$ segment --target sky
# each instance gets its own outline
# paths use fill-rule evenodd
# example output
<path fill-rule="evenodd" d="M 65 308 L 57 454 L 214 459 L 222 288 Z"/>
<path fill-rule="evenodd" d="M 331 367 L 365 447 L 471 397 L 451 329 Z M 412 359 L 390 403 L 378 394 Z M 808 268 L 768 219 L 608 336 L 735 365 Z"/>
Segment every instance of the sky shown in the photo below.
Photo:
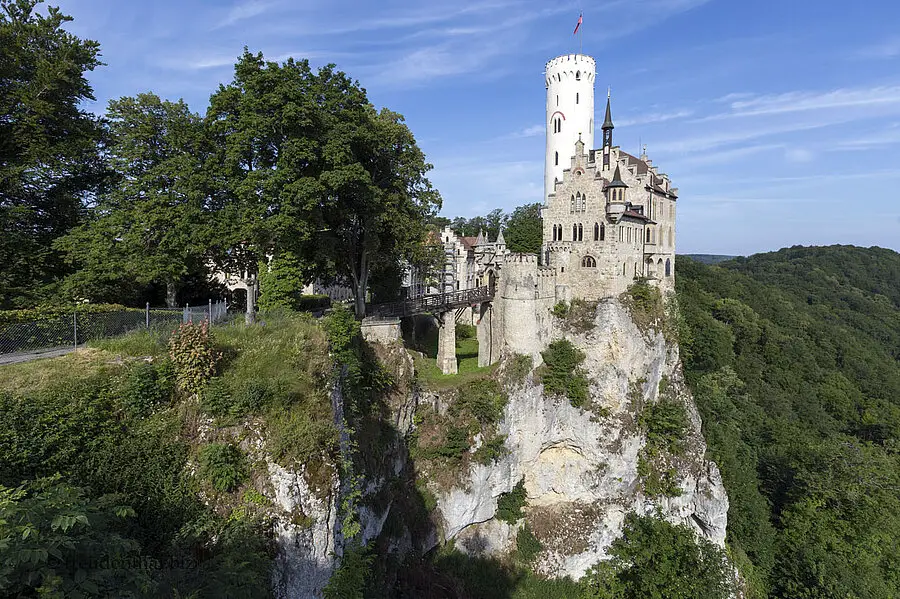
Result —
<path fill-rule="evenodd" d="M 679 253 L 749 254 L 794 245 L 848 244 L 900 248 L 900 6 L 891 0 L 604 0 L 588 4 L 555 0 L 330 0 L 155 0 L 147 3 L 116 0 L 50 0 L 74 18 L 68 30 L 101 43 L 103 66 L 88 75 L 97 97 L 87 108 L 101 114 L 110 99 L 151 91 L 170 100 L 185 99 L 194 111 L 204 114 L 211 92 L 232 79 L 233 65 L 245 46 L 271 60 L 307 58 L 316 67 L 331 63 L 360 81 L 374 104 L 402 113 L 434 168 L 429 177 L 443 196 L 442 215 L 467 217 L 542 201 L 545 124 L 544 64 L 553 57 L 582 50 L 597 59 L 596 111 L 604 110 L 603 93 L 611 86 L 615 144 L 637 156 L 643 142 L 652 161 L 679 187 L 677 243 Z M 581 40 L 572 33 L 580 11 L 584 13 Z"/>

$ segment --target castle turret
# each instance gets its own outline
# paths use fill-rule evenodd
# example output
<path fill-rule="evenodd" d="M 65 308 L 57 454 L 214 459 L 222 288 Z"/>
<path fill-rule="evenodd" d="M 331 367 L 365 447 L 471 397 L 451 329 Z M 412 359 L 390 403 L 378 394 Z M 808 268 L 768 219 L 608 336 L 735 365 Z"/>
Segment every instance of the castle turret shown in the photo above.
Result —
<path fill-rule="evenodd" d="M 604 190 L 606 194 L 607 206 L 607 215 L 617 221 L 626 210 L 626 192 L 628 185 L 621 180 L 621 175 L 619 166 L 617 165 L 613 175 L 612 181 L 606 186 Z"/>
<path fill-rule="evenodd" d="M 587 148 L 593 148 L 594 130 L 594 86 L 596 65 L 594 58 L 581 54 L 570 54 L 551 59 L 546 66 L 545 77 L 547 93 L 546 110 L 547 126 L 545 168 L 545 195 L 553 193 L 556 180 L 562 180 L 563 169 L 569 168 L 572 150 L 579 134 Z"/>

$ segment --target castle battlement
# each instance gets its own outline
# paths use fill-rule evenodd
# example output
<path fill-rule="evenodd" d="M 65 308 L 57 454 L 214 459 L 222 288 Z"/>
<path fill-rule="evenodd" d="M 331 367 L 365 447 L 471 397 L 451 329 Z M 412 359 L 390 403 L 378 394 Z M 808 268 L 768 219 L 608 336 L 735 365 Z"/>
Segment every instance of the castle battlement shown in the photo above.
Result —
<path fill-rule="evenodd" d="M 538 258 L 536 254 L 514 253 L 510 253 L 505 256 L 505 264 L 521 264 L 525 265 L 532 264 L 537 266 L 538 262 Z"/>

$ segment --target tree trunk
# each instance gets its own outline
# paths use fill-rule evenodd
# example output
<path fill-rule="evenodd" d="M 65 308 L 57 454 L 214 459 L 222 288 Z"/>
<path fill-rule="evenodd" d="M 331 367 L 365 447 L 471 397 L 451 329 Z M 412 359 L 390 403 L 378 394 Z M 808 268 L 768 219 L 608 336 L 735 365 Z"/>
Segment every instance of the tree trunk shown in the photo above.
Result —
<path fill-rule="evenodd" d="M 166 284 L 166 307 L 172 309 L 177 308 L 176 293 L 176 286 L 175 282 L 169 281 Z"/>
<path fill-rule="evenodd" d="M 256 323 L 256 299 L 258 282 L 257 281 L 257 276 L 251 275 L 244 280 L 247 288 L 247 296 L 245 318 L 245 322 L 248 326 Z"/>
<path fill-rule="evenodd" d="M 366 307 L 365 303 L 367 287 L 368 273 L 368 268 L 367 253 L 363 250 L 359 263 L 360 273 L 352 272 L 352 280 L 355 304 L 355 312 L 357 319 L 362 320 L 366 315 Z"/>

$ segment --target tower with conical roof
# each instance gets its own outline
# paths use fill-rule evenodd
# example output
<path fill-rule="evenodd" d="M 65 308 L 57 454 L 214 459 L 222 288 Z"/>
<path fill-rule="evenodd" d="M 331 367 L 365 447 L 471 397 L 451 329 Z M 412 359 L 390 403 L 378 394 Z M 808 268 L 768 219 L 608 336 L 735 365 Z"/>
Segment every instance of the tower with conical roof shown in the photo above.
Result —
<path fill-rule="evenodd" d="M 545 72 L 545 80 L 547 93 L 546 108 L 545 197 L 554 192 L 555 181 L 562 180 L 563 170 L 570 167 L 573 149 L 580 136 L 587 148 L 593 148 L 594 132 L 594 88 L 596 65 L 593 57 L 582 54 L 569 54 L 557 57 L 547 62 Z"/>

